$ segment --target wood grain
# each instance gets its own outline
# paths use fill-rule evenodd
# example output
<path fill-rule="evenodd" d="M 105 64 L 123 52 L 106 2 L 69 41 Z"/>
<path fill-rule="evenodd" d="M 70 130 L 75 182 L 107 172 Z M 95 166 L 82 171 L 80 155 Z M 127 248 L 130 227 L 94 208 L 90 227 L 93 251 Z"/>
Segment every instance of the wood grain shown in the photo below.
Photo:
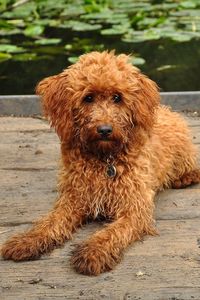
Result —
<path fill-rule="evenodd" d="M 152 237 L 145 237 L 143 241 L 130 246 L 121 263 L 113 271 L 103 274 L 98 277 L 88 277 L 75 273 L 69 262 L 70 254 L 75 245 L 86 239 L 93 233 L 103 227 L 104 223 L 91 223 L 86 225 L 75 234 L 73 240 L 66 243 L 64 247 L 56 250 L 49 256 L 44 256 L 41 260 L 18 263 L 0 260 L 0 300 L 45 299 L 69 299 L 96 300 L 100 299 L 123 300 L 179 300 L 200 299 L 200 204 L 200 184 L 190 188 L 178 190 L 167 190 L 158 194 L 156 198 L 156 224 L 160 236 Z M 0 121 L 0 177 L 1 187 L 0 210 L 0 245 L 8 238 L 15 233 L 20 232 L 30 227 L 32 222 L 42 216 L 50 209 L 57 195 L 56 188 L 56 179 L 59 157 L 59 141 L 55 134 L 44 121 L 39 119 L 3 117 Z M 195 137 L 195 142 L 200 149 L 200 118 L 187 118 Z"/>

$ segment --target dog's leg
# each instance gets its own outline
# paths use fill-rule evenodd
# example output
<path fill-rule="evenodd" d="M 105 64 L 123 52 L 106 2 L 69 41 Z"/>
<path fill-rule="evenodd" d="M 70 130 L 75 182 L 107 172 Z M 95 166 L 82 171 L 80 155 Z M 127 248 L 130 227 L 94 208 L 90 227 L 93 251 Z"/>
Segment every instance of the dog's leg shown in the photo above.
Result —
<path fill-rule="evenodd" d="M 200 169 L 197 169 L 190 172 L 186 173 L 172 183 L 172 188 L 176 189 L 183 188 L 184 188 L 190 185 L 200 183 Z"/>
<path fill-rule="evenodd" d="M 72 264 L 77 272 L 88 275 L 97 275 L 103 272 L 111 270 L 116 264 L 120 261 L 123 254 L 123 250 L 132 242 L 141 239 L 143 235 L 147 233 L 142 230 L 142 225 L 143 220 L 139 220 L 135 214 L 131 216 L 126 216 L 122 217 L 110 224 L 106 226 L 106 228 L 96 233 L 87 241 L 80 245 L 74 250 L 73 255 L 71 260 Z M 153 228 L 148 231 L 149 234 L 156 234 L 156 232 Z"/>
<path fill-rule="evenodd" d="M 15 261 L 29 260 L 39 258 L 42 254 L 47 253 L 54 249 L 56 247 L 60 246 L 68 239 L 70 239 L 73 232 L 82 222 L 83 218 L 80 207 L 74 207 L 67 201 L 62 198 L 57 201 L 55 208 L 45 217 L 40 220 L 28 231 L 24 233 L 15 236 L 11 238 L 2 246 L 1 251 L 1 255 L 6 259 L 11 259 Z"/>

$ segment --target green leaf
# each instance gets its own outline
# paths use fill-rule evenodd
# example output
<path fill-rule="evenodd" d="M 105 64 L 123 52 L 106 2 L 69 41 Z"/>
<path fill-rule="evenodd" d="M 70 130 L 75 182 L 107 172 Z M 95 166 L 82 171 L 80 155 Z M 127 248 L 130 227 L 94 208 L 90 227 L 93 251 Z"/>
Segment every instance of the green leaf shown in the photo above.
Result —
<path fill-rule="evenodd" d="M 0 3 L 0 10 L 5 10 L 8 4 L 8 0 L 1 0 Z"/>
<path fill-rule="evenodd" d="M 25 24 L 24 20 L 20 19 L 11 19 L 13 20 L 8 20 L 7 22 L 12 25 L 15 26 L 20 27 L 24 27 L 25 25 Z"/>
<path fill-rule="evenodd" d="M 161 38 L 160 32 L 155 29 L 149 29 L 151 30 L 141 31 L 130 31 L 124 36 L 122 40 L 125 42 L 132 43 L 137 43 L 152 40 L 157 40 Z"/>
<path fill-rule="evenodd" d="M 192 38 L 192 36 L 191 35 L 187 35 L 187 32 L 186 34 L 184 33 L 173 33 L 175 34 L 171 35 L 171 39 L 178 42 L 186 42 L 191 40 Z"/>
<path fill-rule="evenodd" d="M 167 12 L 173 9 L 174 9 L 174 10 L 178 8 L 178 3 L 165 3 L 165 1 L 163 1 L 163 3 L 152 5 L 151 6 L 153 11 L 160 11 Z"/>
<path fill-rule="evenodd" d="M 177 30 L 175 31 L 172 29 L 166 29 L 168 28 L 162 30 L 161 33 L 163 38 L 168 38 L 174 41 L 179 42 L 186 42 L 191 40 L 191 39 L 200 37 L 199 33 L 195 32 L 181 31 L 179 30 L 178 32 Z"/>
<path fill-rule="evenodd" d="M 17 28 L 13 29 L 9 30 L 11 29 L 8 30 L 8 29 L 1 30 L 0 28 L 0 36 L 5 36 L 3 37 L 8 36 L 20 34 L 22 33 L 22 30 Z"/>
<path fill-rule="evenodd" d="M 12 55 L 7 53 L 0 53 L 0 62 L 2 62 L 8 60 L 12 58 Z"/>
<path fill-rule="evenodd" d="M 183 9 L 179 11 L 172 11 L 170 12 L 170 16 L 176 17 L 190 17 L 191 22 L 192 21 L 191 17 L 195 17 L 199 18 L 200 14 L 200 10 L 198 9 Z M 176 20 L 176 22 L 180 19 L 178 18 Z"/>
<path fill-rule="evenodd" d="M 181 7 L 188 8 L 195 8 L 196 6 L 196 5 L 195 1 L 181 1 L 180 4 Z"/>
<path fill-rule="evenodd" d="M 126 12 L 136 12 L 140 10 L 148 11 L 152 10 L 152 6 L 150 2 L 151 1 L 132 1 L 134 0 L 126 1 L 128 0 L 124 1 L 123 0 L 119 1 L 113 1 L 113 4 L 115 8 L 121 11 Z"/>
<path fill-rule="evenodd" d="M 37 45 L 53 45 L 57 44 L 61 42 L 61 39 L 57 38 L 44 38 L 42 39 L 36 40 L 35 43 Z"/>
<path fill-rule="evenodd" d="M 0 16 L 8 19 L 18 19 L 22 18 L 22 19 L 30 17 L 36 9 L 36 5 L 35 1 L 29 1 L 31 2 L 23 3 L 25 4 L 19 6 L 15 8 L 11 11 L 6 11 Z"/>
<path fill-rule="evenodd" d="M 72 50 L 73 48 L 74 47 L 70 44 L 67 44 L 63 47 L 67 50 Z"/>
<path fill-rule="evenodd" d="M 137 25 L 141 26 L 141 25 L 145 27 L 148 26 L 146 27 L 153 25 L 157 22 L 157 18 L 152 18 L 146 17 L 144 18 L 137 23 Z"/>
<path fill-rule="evenodd" d="M 4 44 L 0 45 L 0 50 L 1 52 L 12 53 L 24 52 L 25 50 L 24 48 L 13 45 L 7 44 Z"/>
<path fill-rule="evenodd" d="M 76 56 L 72 56 L 68 58 L 68 61 L 73 64 L 77 62 L 79 58 Z"/>
<path fill-rule="evenodd" d="M 178 65 L 163 65 L 157 68 L 155 69 L 160 72 L 163 71 L 171 69 L 177 69 L 178 67 Z"/>
<path fill-rule="evenodd" d="M 40 25 L 30 25 L 24 30 L 24 34 L 27 36 L 33 37 L 38 36 L 42 34 L 44 30 L 44 27 Z"/>
<path fill-rule="evenodd" d="M 99 29 L 103 26 L 99 24 L 92 24 L 76 21 L 69 21 L 69 25 L 71 26 L 72 30 L 77 31 L 91 31 Z"/>
<path fill-rule="evenodd" d="M 1 19 L 3 20 L 0 20 L 0 28 L 2 29 L 13 30 L 11 29 L 15 28 L 12 24 L 8 23 L 10 22 L 6 20 Z"/>
<path fill-rule="evenodd" d="M 145 64 L 146 61 L 144 61 L 146 60 L 140 57 L 133 57 L 132 61 L 133 65 L 141 65 Z"/>
<path fill-rule="evenodd" d="M 73 16 L 78 16 L 86 12 L 84 11 L 83 7 L 79 6 L 78 7 L 76 6 L 72 7 L 74 6 L 68 6 L 68 7 L 64 9 L 60 15 L 61 16 L 69 17 L 69 18 Z"/>
<path fill-rule="evenodd" d="M 49 26 L 52 27 L 67 28 L 69 28 L 69 26 L 65 26 L 65 24 L 63 27 L 63 22 L 62 24 L 60 20 L 52 19 L 53 20 L 49 20 Z"/>
<path fill-rule="evenodd" d="M 105 10 L 105 11 L 97 13 L 88 13 L 80 17 L 83 19 L 96 20 L 104 20 L 108 18 L 112 18 L 113 14 L 113 11 L 111 10 Z M 126 17 L 126 13 L 124 16 Z"/>
<path fill-rule="evenodd" d="M 21 54 L 17 54 L 13 56 L 13 60 L 18 61 L 31 61 L 36 59 L 37 57 L 38 56 L 34 53 L 25 53 Z"/>
<path fill-rule="evenodd" d="M 123 24 L 119 25 L 114 25 L 110 28 L 101 30 L 101 34 L 104 35 L 120 35 L 126 33 L 129 29 L 130 24 L 129 23 L 125 23 L 122 25 Z"/>
<path fill-rule="evenodd" d="M 34 20 L 34 25 L 48 26 L 52 21 L 51 19 L 44 18 L 42 19 L 38 19 Z"/>

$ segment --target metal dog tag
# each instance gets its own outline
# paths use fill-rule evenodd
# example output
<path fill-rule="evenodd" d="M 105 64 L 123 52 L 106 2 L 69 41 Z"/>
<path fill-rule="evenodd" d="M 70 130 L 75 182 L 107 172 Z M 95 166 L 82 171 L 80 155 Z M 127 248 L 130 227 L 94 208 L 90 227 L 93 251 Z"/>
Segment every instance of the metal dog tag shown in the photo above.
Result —
<path fill-rule="evenodd" d="M 115 177 L 117 172 L 116 173 L 116 169 L 115 166 L 111 165 L 108 165 L 106 169 L 106 175 L 111 178 Z"/>

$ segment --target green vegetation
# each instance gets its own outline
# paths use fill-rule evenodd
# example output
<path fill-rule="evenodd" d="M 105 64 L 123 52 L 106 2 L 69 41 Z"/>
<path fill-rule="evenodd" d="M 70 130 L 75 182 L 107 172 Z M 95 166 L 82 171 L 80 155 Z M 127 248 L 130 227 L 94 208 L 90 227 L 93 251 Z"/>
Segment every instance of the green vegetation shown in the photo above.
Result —
<path fill-rule="evenodd" d="M 45 59 L 50 59 L 54 56 L 60 54 L 66 54 L 70 63 L 74 62 L 79 54 L 93 50 L 101 50 L 108 47 L 108 39 L 110 39 L 110 49 L 112 45 L 113 38 L 123 44 L 133 44 L 154 40 L 169 39 L 179 43 L 189 41 L 192 39 L 200 39 L 200 0 L 182 0 L 152 1 L 142 0 L 138 1 L 130 0 L 60 0 L 20 0 L 16 1 L 10 0 L 0 0 L 0 63 L 7 60 L 22 61 Z M 138 53 L 134 62 L 136 64 L 142 64 L 145 62 Z"/>

